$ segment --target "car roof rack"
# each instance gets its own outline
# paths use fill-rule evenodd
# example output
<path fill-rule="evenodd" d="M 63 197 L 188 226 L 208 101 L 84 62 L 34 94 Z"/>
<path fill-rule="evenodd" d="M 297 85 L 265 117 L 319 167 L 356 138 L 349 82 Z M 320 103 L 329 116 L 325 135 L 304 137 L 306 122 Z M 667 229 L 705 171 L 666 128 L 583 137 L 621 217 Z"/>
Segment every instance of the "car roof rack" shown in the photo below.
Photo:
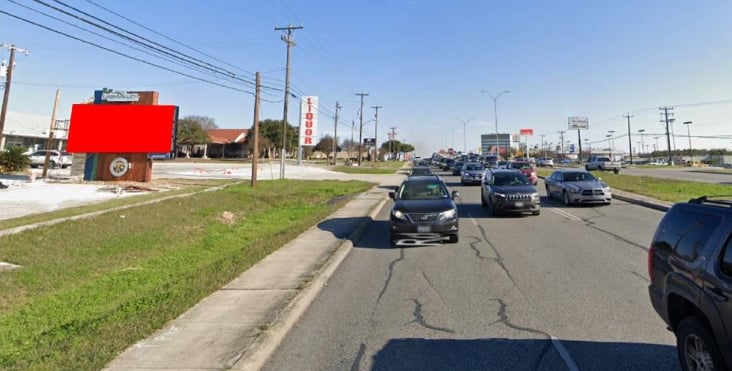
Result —
<path fill-rule="evenodd" d="M 690 199 L 688 203 L 699 204 L 703 204 L 707 203 L 721 206 L 725 206 L 732 207 L 732 200 L 710 199 L 710 197 L 732 197 L 732 195 L 720 195 L 706 196 L 706 195 L 698 198 Z"/>

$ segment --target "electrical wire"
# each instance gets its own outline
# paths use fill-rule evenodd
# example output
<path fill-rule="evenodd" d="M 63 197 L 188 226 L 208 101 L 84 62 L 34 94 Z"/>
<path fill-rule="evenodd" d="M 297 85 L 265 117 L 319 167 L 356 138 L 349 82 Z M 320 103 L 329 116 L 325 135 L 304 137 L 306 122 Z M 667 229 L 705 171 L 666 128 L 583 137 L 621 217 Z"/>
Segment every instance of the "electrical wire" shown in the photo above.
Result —
<path fill-rule="evenodd" d="M 221 87 L 253 95 L 253 92 L 215 82 L 182 72 L 135 57 L 126 54 L 103 46 L 90 41 L 85 40 L 52 28 L 2 10 L 0 10 L 0 14 L 4 14 L 13 18 L 44 29 L 78 41 L 124 57 L 139 62 L 155 67 L 183 76 Z"/>
<path fill-rule="evenodd" d="M 89 3 L 110 13 L 119 17 L 144 29 L 149 31 L 170 41 L 194 51 L 195 51 L 205 56 L 234 68 L 251 75 L 254 75 L 254 73 L 243 69 L 232 64 L 226 62 L 192 47 L 183 43 L 177 41 L 169 37 L 135 21 L 110 9 L 107 8 L 91 0 L 84 0 Z"/>

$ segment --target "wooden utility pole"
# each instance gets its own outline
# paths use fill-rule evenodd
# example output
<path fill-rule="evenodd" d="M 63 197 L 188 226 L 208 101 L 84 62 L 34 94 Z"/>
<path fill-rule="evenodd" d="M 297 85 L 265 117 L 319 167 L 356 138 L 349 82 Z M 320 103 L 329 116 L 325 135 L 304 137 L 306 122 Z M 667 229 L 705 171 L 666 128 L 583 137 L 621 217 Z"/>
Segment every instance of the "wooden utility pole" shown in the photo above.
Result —
<path fill-rule="evenodd" d="M 280 179 L 284 179 L 285 175 L 285 161 L 286 155 L 287 133 L 288 104 L 289 94 L 291 47 L 296 45 L 292 38 L 292 31 L 303 28 L 303 26 L 294 26 L 290 25 L 286 27 L 275 27 L 276 32 L 282 30 L 287 31 L 287 34 L 281 36 L 281 40 L 287 44 L 286 75 L 285 82 L 283 117 L 283 122 L 282 143 L 281 158 Z"/>
<path fill-rule="evenodd" d="M 629 113 L 623 116 L 628 119 L 627 120 L 628 136 L 629 146 L 630 164 L 633 164 L 633 157 L 632 144 L 631 129 L 630 122 L 630 118 L 634 117 Z"/>
<path fill-rule="evenodd" d="M 18 48 L 14 45 L 10 45 L 2 44 L 0 47 L 8 48 L 10 51 L 9 62 L 7 66 L 6 79 L 3 98 L 3 102 L 0 111 L 0 147 L 3 143 L 3 133 L 6 117 L 10 91 L 13 70 L 16 50 L 26 54 L 26 55 L 30 52 L 27 50 Z M 0 150 L 2 150 L 1 146 Z"/>
<path fill-rule="evenodd" d="M 333 166 L 337 165 L 337 133 L 338 121 L 339 111 L 341 107 L 337 101 L 336 103 L 335 109 L 334 124 L 334 128 L 333 149 L 332 151 L 333 155 Z"/>
<path fill-rule="evenodd" d="M 375 109 L 375 133 L 374 144 L 375 150 L 374 163 L 377 168 L 378 166 L 378 158 L 379 154 L 378 141 L 378 112 L 381 107 L 382 109 L 382 106 L 373 106 L 371 107 Z"/>
<path fill-rule="evenodd" d="M 361 166 L 362 146 L 363 138 L 362 140 L 363 122 L 363 111 L 364 97 L 370 95 L 367 93 L 356 93 L 356 95 L 360 96 L 361 100 L 359 113 L 360 121 L 359 137 L 358 150 L 358 159 L 357 159 L 359 168 Z"/>
<path fill-rule="evenodd" d="M 259 118 L 260 102 L 261 80 L 261 76 L 260 72 L 256 72 L 256 85 L 255 94 L 254 117 L 254 144 L 252 164 L 251 185 L 252 188 L 256 188 L 257 180 L 258 161 L 259 153 Z"/>
<path fill-rule="evenodd" d="M 60 97 L 60 89 L 57 89 L 56 92 L 54 104 L 51 119 L 49 130 L 49 136 L 47 140 L 46 147 L 46 153 L 45 157 L 43 170 L 42 175 L 45 178 L 47 175 L 50 160 L 51 152 L 53 146 L 54 132 L 57 110 L 58 105 Z"/>

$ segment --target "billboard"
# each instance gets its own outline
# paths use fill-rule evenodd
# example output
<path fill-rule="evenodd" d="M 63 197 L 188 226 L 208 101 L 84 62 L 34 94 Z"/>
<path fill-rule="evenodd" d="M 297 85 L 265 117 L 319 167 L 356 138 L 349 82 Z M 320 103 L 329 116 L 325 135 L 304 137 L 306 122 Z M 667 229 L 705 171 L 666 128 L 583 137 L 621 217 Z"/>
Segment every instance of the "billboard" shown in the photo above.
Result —
<path fill-rule="evenodd" d="M 523 136 L 533 136 L 533 129 L 520 129 L 520 135 Z"/>
<path fill-rule="evenodd" d="M 73 104 L 71 113 L 68 136 L 67 151 L 79 153 L 167 153 L 171 151 L 174 134 L 177 107 L 170 105 L 130 105 L 108 104 Z"/>
<path fill-rule="evenodd" d="M 314 146 L 318 143 L 316 139 L 317 133 L 318 101 L 318 97 L 314 96 L 307 96 L 302 97 L 300 109 L 300 123 L 299 144 L 302 146 Z"/>
<path fill-rule="evenodd" d="M 588 118 L 586 117 L 569 117 L 568 120 L 568 129 L 573 130 L 587 130 L 588 128 Z"/>

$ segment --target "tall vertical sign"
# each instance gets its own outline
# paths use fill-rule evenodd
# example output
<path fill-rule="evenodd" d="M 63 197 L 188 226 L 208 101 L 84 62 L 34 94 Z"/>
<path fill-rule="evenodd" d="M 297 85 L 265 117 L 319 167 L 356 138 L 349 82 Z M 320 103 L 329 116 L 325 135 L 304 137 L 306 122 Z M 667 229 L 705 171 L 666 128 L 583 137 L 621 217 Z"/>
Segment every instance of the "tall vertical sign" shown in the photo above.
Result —
<path fill-rule="evenodd" d="M 300 109 L 300 123 L 299 142 L 300 146 L 316 146 L 318 108 L 318 97 L 314 96 L 306 96 L 302 98 Z"/>

